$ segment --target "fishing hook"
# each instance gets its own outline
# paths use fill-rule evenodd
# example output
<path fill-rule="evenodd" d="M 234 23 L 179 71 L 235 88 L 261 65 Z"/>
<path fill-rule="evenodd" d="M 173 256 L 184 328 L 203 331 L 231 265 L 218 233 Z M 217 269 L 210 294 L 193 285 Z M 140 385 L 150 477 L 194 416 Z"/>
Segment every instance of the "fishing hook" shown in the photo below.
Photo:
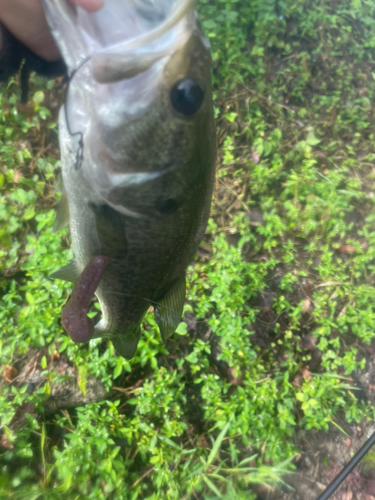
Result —
<path fill-rule="evenodd" d="M 68 81 L 66 91 L 66 95 L 64 108 L 65 120 L 68 132 L 71 137 L 79 136 L 78 147 L 76 154 L 76 160 L 75 169 L 78 170 L 80 169 L 84 158 L 84 150 L 83 133 L 79 131 L 77 132 L 72 132 L 69 122 L 68 111 L 68 99 L 69 95 L 70 85 L 74 77 L 81 67 L 92 58 L 88 56 L 79 63 L 77 67 L 73 70 L 71 75 Z"/>

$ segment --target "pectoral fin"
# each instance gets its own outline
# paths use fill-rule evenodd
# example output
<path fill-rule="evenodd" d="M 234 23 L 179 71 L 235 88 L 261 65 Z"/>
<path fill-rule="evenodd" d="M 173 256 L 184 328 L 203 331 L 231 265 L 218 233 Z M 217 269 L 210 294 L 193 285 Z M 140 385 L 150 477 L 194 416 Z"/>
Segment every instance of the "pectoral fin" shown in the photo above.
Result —
<path fill-rule="evenodd" d="M 63 180 L 62 176 L 62 172 L 60 172 L 57 177 L 55 187 L 56 192 L 61 193 L 63 192 L 64 188 Z"/>
<path fill-rule="evenodd" d="M 164 341 L 171 337 L 180 323 L 184 305 L 186 292 L 186 281 L 185 276 L 182 279 L 178 280 L 165 296 L 154 309 L 154 314 L 155 320 L 159 327 L 161 335 Z"/>
<path fill-rule="evenodd" d="M 63 190 L 61 198 L 57 208 L 56 216 L 53 227 L 53 232 L 56 232 L 62 229 L 69 224 L 69 209 L 68 198 L 65 190 Z"/>
<path fill-rule="evenodd" d="M 77 282 L 80 275 L 80 273 L 77 267 L 75 260 L 73 259 L 72 261 L 55 272 L 50 275 L 50 278 L 54 279 L 58 279 L 69 282 L 75 283 Z"/>
<path fill-rule="evenodd" d="M 124 259 L 126 257 L 127 247 L 127 242 L 124 223 L 121 214 L 106 204 L 100 205 L 90 204 L 91 207 L 95 215 L 96 231 L 97 229 L 98 238 L 101 244 L 101 252 L 105 255 L 109 256 L 111 259 L 120 260 Z"/>

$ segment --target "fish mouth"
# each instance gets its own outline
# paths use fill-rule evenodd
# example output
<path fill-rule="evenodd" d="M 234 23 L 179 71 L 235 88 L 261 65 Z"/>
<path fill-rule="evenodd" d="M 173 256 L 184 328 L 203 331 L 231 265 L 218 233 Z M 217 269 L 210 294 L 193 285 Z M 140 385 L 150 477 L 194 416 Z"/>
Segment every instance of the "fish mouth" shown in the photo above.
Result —
<path fill-rule="evenodd" d="M 191 32 L 191 21 L 189 24 L 189 14 L 193 14 L 195 5 L 195 0 L 179 0 L 173 4 L 168 14 L 162 22 L 149 31 L 144 33 L 139 36 L 121 42 L 94 54 L 91 56 L 92 74 L 95 80 L 99 83 L 107 84 L 116 82 L 133 77 L 146 71 L 160 60 L 170 55 L 185 44 Z M 180 26 L 179 35 L 174 37 L 168 36 L 174 28 L 183 23 L 185 19 L 185 26 Z M 145 3 L 135 0 L 135 4 Z"/>
<path fill-rule="evenodd" d="M 173 4 L 169 14 L 162 23 L 149 32 L 133 39 L 131 39 L 112 47 L 112 51 L 121 52 L 132 50 L 148 44 L 163 36 L 171 29 L 180 22 L 183 17 L 190 11 L 191 12 L 194 10 L 195 0 L 179 0 Z M 136 1 L 133 3 L 141 3 Z"/>
<path fill-rule="evenodd" d="M 152 208 L 142 211 L 137 202 L 125 207 L 109 200 L 110 194 L 124 188 L 128 191 L 141 190 L 151 192 L 150 186 L 154 184 L 172 183 L 172 169 L 149 169 L 143 164 L 133 172 L 125 172 L 111 168 L 118 163 L 125 167 L 128 144 L 137 134 L 132 134 L 137 120 L 145 116 L 164 92 L 162 103 L 169 113 L 169 86 L 184 75 L 185 61 L 190 61 L 190 56 L 185 58 L 185 50 L 193 36 L 201 39 L 205 48 L 209 49 L 209 44 L 198 24 L 194 8 L 196 0 L 106 0 L 102 11 L 90 14 L 78 7 L 74 7 L 66 0 L 42 0 L 46 10 L 47 18 L 71 76 L 64 109 L 65 117 L 64 125 L 70 148 L 76 151 L 75 170 L 82 168 L 82 174 L 96 194 L 118 211 L 135 218 L 148 216 Z M 170 213 L 175 206 L 168 198 L 158 211 Z M 170 69 L 176 56 L 178 72 Z M 155 106 L 155 115 L 161 113 L 160 106 Z M 184 120 L 184 128 L 189 126 L 188 120 Z M 179 124 L 182 119 L 178 116 L 175 121 Z M 173 200 L 179 198 L 173 195 Z"/>
<path fill-rule="evenodd" d="M 117 66 L 124 66 L 135 65 L 134 56 L 143 57 L 149 53 L 150 64 L 158 58 L 162 58 L 167 52 L 173 52 L 182 32 L 187 30 L 179 30 L 178 35 L 172 33 L 176 27 L 183 24 L 188 18 L 193 19 L 195 0 L 106 0 L 103 8 L 96 13 L 89 13 L 79 7 L 74 6 L 66 0 L 42 0 L 48 22 L 63 57 L 71 74 L 85 58 L 93 59 L 93 71 L 94 77 L 98 82 L 105 83 L 115 82 L 130 75 L 124 70 L 116 72 L 113 68 L 115 60 Z"/>

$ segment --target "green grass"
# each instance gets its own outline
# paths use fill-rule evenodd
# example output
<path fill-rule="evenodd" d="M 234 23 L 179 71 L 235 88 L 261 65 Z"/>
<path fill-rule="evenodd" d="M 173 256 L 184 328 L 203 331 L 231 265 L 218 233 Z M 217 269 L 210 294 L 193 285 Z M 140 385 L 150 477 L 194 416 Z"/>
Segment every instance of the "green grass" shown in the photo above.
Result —
<path fill-rule="evenodd" d="M 0 86 L 0 334 L 1 364 L 21 370 L 32 357 L 39 382 L 28 388 L 21 380 L 1 382 L 0 411 L 3 436 L 0 451 L 0 498 L 57 500 L 64 499 L 246 499 L 257 498 L 258 484 L 281 487 L 298 451 L 298 430 L 329 429 L 340 413 L 350 422 L 374 417 L 372 408 L 357 400 L 351 375 L 365 366 L 375 334 L 374 264 L 375 260 L 375 130 L 374 113 L 375 77 L 375 4 L 359 0 L 328 1 L 288 0 L 200 1 L 199 8 L 204 26 L 212 42 L 214 91 L 219 143 L 219 169 L 212 214 L 203 247 L 189 273 L 186 319 L 170 343 L 163 345 L 151 313 L 145 318 L 143 335 L 136 354 L 130 362 L 115 356 L 111 342 L 92 341 L 89 346 L 75 346 L 61 330 L 60 312 L 71 291 L 70 285 L 50 280 L 48 276 L 71 258 L 68 232 L 52 234 L 56 196 L 52 188 L 59 168 L 56 127 L 56 91 L 53 83 L 34 78 L 29 108 L 21 110 L 16 82 Z M 97 378 L 107 388 L 108 399 L 75 409 L 44 410 L 52 388 L 66 373 L 55 369 L 58 351 L 61 364 L 76 365 L 83 392 L 89 375 Z"/>

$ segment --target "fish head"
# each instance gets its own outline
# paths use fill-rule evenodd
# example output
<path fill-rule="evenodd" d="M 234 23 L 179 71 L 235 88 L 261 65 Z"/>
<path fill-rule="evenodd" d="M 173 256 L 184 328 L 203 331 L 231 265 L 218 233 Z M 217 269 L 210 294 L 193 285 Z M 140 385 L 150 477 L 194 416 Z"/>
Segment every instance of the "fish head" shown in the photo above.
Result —
<path fill-rule="evenodd" d="M 211 90 L 211 60 L 209 43 L 203 32 L 192 0 L 107 0 L 103 10 L 95 14 L 72 8 L 62 0 L 44 0 L 52 29 L 71 74 L 64 114 L 74 148 L 82 150 L 82 163 L 74 166 L 82 169 L 84 175 L 94 191 L 107 203 L 120 212 L 133 217 L 157 217 L 169 215 L 183 206 L 194 188 L 203 193 L 210 181 L 215 160 L 215 139 Z"/>

